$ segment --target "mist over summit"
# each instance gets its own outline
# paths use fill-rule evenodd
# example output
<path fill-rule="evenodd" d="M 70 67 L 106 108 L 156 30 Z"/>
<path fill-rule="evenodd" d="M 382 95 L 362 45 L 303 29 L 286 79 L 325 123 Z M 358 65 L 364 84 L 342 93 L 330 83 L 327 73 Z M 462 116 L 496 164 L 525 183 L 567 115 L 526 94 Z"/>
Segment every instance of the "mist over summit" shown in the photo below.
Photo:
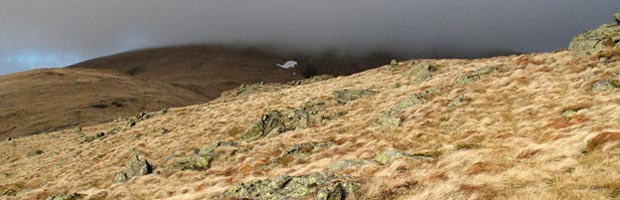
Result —
<path fill-rule="evenodd" d="M 436 57 L 476 57 L 498 49 L 519 52 L 541 52 L 565 47 L 570 38 L 595 24 L 606 22 L 614 9 L 620 7 L 620 1 L 550 0 L 546 1 L 503 1 L 481 0 L 453 1 L 449 0 L 429 1 L 417 1 L 397 0 L 392 1 L 350 0 L 330 1 L 326 0 L 308 1 L 264 0 L 205 1 L 189 0 L 168 1 L 160 0 L 141 0 L 125 1 L 119 0 L 99 1 L 59 0 L 46 2 L 31 0 L 7 0 L 0 2 L 0 74 L 41 67 L 61 67 L 92 58 L 134 49 L 185 44 L 206 43 L 231 44 L 249 46 L 269 46 L 285 51 L 313 52 L 331 50 L 353 54 L 367 53 L 373 51 L 387 51 L 409 58 Z"/>

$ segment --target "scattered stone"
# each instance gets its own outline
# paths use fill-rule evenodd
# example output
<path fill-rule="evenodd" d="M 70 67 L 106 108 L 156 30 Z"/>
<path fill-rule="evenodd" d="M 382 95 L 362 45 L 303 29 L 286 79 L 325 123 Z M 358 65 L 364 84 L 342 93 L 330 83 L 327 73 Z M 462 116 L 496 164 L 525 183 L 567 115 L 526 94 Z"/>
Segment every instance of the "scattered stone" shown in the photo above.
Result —
<path fill-rule="evenodd" d="M 217 141 L 212 144 L 203 151 L 206 153 L 214 153 L 217 148 L 222 147 L 235 147 L 239 144 L 238 143 L 231 141 Z"/>
<path fill-rule="evenodd" d="M 136 120 L 141 121 L 147 119 L 149 119 L 151 117 L 150 114 L 149 114 L 145 112 L 141 112 L 139 113 L 135 116 Z"/>
<path fill-rule="evenodd" d="M 584 33 L 580 34 L 573 38 L 570 44 L 569 48 L 575 57 L 582 57 L 592 55 L 597 52 L 606 48 L 610 48 L 616 46 L 620 41 L 618 41 L 618 35 L 620 35 L 620 27 L 618 23 L 618 15 L 614 13 L 614 18 L 615 24 L 604 24 L 597 28 L 598 29 L 589 30 Z"/>
<path fill-rule="evenodd" d="M 246 183 L 237 184 L 225 191 L 222 196 L 235 199 L 251 199 L 264 200 L 281 199 L 294 200 L 309 199 L 313 197 L 320 200 L 343 200 L 350 196 L 352 199 L 354 196 L 354 185 L 346 180 L 350 179 L 341 175 L 314 173 L 309 175 L 295 176 L 291 177 L 286 175 L 276 177 L 272 180 L 259 180 Z"/>
<path fill-rule="evenodd" d="M 86 196 L 84 194 L 74 193 L 73 194 L 59 195 L 51 196 L 46 198 L 46 200 L 77 200 L 82 199 Z"/>
<path fill-rule="evenodd" d="M 452 100 L 448 105 L 448 108 L 454 108 L 467 101 L 469 101 L 469 98 L 463 95 L 462 95 L 458 97 L 457 98 Z"/>
<path fill-rule="evenodd" d="M 394 150 L 388 150 L 382 153 L 376 154 L 373 160 L 380 165 L 387 165 L 392 163 L 397 160 L 404 159 L 417 160 L 425 158 L 429 158 L 428 157 L 409 154 L 400 151 Z"/>
<path fill-rule="evenodd" d="M 349 89 L 344 89 L 346 90 L 342 90 L 334 91 L 333 94 L 338 104 L 343 105 L 348 103 L 348 102 L 356 100 L 363 97 L 370 96 L 378 94 L 378 92 L 370 90 L 370 89 L 359 90 Z"/>
<path fill-rule="evenodd" d="M 31 151 L 27 153 L 27 156 L 30 157 L 36 156 L 44 154 L 44 151 L 42 150 L 33 150 L 35 151 Z"/>
<path fill-rule="evenodd" d="M 569 108 L 565 110 L 561 113 L 561 116 L 567 118 L 571 117 L 577 113 L 578 112 L 582 110 L 584 110 L 588 108 L 589 107 L 576 107 L 574 108 Z"/>
<path fill-rule="evenodd" d="M 377 122 L 380 125 L 387 128 L 394 129 L 398 128 L 402 124 L 402 119 L 400 115 L 400 112 L 406 109 L 414 106 L 423 104 L 427 102 L 427 99 L 429 99 L 435 94 L 441 91 L 437 88 L 431 88 L 431 89 L 409 96 L 402 100 L 391 108 L 391 109 L 382 115 Z"/>
<path fill-rule="evenodd" d="M 152 173 L 152 167 L 146 159 L 141 160 L 137 154 L 133 154 L 130 158 L 126 165 L 125 170 L 124 172 L 118 172 L 115 177 L 115 181 L 118 182 L 125 182 L 121 180 L 124 180 L 126 181 L 134 177 L 147 175 Z M 127 178 L 123 178 L 124 175 Z"/>
<path fill-rule="evenodd" d="M 592 87 L 592 91 L 595 92 L 599 92 L 611 90 L 615 89 L 619 87 L 620 87 L 620 80 L 601 80 L 594 83 L 593 83 Z"/>
<path fill-rule="evenodd" d="M 327 171 L 330 172 L 338 172 L 349 169 L 355 168 L 359 168 L 369 163 L 368 161 L 358 160 L 344 159 L 346 160 L 340 160 L 333 163 L 329 166 L 328 165 Z"/>
<path fill-rule="evenodd" d="M 137 123 L 138 122 L 134 119 L 128 119 L 128 120 L 125 126 L 125 129 L 130 129 L 134 127 Z"/>
<path fill-rule="evenodd" d="M 115 127 L 105 132 L 106 135 L 112 135 L 118 133 L 120 130 L 121 132 L 121 129 L 117 127 Z"/>
<path fill-rule="evenodd" d="M 160 110 L 160 114 L 164 114 L 168 113 L 169 109 L 167 108 L 163 108 Z"/>
<path fill-rule="evenodd" d="M 496 67 L 492 67 L 488 66 L 487 67 L 483 67 L 468 74 L 464 76 L 459 77 L 455 82 L 457 84 L 465 84 L 473 82 L 480 80 L 482 76 L 489 74 L 495 71 Z"/>
<path fill-rule="evenodd" d="M 270 136 L 274 136 L 278 135 L 286 130 L 286 128 L 282 114 L 278 111 L 272 111 L 265 114 L 257 121 L 248 128 L 243 134 L 242 140 L 248 141 Z"/>
<path fill-rule="evenodd" d="M 435 69 L 430 63 L 426 62 L 423 62 L 412 66 L 410 70 L 407 74 L 407 75 L 411 80 L 410 84 L 418 84 L 430 78 L 432 72 L 436 70 Z"/>
<path fill-rule="evenodd" d="M 81 143 L 82 144 L 91 142 L 97 139 L 101 139 L 105 137 L 106 135 L 105 133 L 101 132 L 99 133 L 98 133 L 94 135 L 83 137 Z"/>
<path fill-rule="evenodd" d="M 620 13 L 615 13 L 616 14 L 613 14 L 614 20 L 618 26 L 619 24 L 620 26 Z"/>
<path fill-rule="evenodd" d="M 156 133 L 162 134 L 166 134 L 170 132 L 171 131 L 165 128 L 160 128 L 156 130 Z"/>
<path fill-rule="evenodd" d="M 8 141 L 12 141 L 14 139 L 11 137 L 9 137 L 5 140 Z"/>
<path fill-rule="evenodd" d="M 396 59 L 392 59 L 394 60 L 391 60 L 390 65 L 394 66 L 398 65 L 398 61 Z"/>

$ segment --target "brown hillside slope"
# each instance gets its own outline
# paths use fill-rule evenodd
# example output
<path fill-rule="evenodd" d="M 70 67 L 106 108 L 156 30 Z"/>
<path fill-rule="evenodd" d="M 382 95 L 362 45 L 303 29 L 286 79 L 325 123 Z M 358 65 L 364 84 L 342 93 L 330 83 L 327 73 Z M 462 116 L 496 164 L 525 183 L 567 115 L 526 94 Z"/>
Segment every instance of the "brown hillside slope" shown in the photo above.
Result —
<path fill-rule="evenodd" d="M 150 118 L 140 121 L 132 128 L 85 143 L 83 137 L 71 130 L 20 138 L 0 143 L 0 151 L 4 155 L 0 164 L 0 191 L 5 192 L 5 199 L 42 199 L 52 195 L 77 193 L 91 199 L 267 199 L 274 196 L 289 199 L 321 199 L 340 197 L 348 199 L 610 199 L 620 197 L 620 114 L 620 89 L 616 88 L 620 72 L 620 56 L 605 59 L 572 57 L 567 50 L 555 53 L 535 54 L 472 60 L 426 60 L 432 67 L 422 64 L 423 60 L 410 61 L 311 84 L 243 96 L 222 98 L 206 104 L 172 109 L 167 114 L 155 114 Z M 87 136 L 126 126 L 127 120 L 83 128 Z M 152 171 L 137 160 L 127 163 L 133 153 L 151 164 Z M 301 107 L 307 102 L 324 102 L 320 104 L 308 104 L 291 117 L 286 110 Z"/>
<path fill-rule="evenodd" d="M 0 76 L 0 98 L 2 102 L 0 106 L 0 138 L 12 137 L 36 134 L 41 132 L 68 128 L 80 125 L 92 125 L 110 121 L 115 118 L 129 116 L 144 110 L 158 111 L 163 108 L 181 106 L 204 102 L 204 98 L 195 92 L 165 84 L 135 78 L 109 70 L 77 69 L 42 69 Z"/>
<path fill-rule="evenodd" d="M 272 53 L 266 50 L 255 48 L 241 48 L 218 45 L 194 45 L 188 46 L 168 47 L 138 50 L 95 59 L 74 65 L 68 68 L 81 68 L 114 69 L 136 77 L 165 82 L 197 91 L 209 99 L 217 98 L 224 91 L 238 86 L 242 84 L 250 84 L 262 82 L 275 83 L 286 82 L 320 74 L 341 75 L 347 75 L 375 67 L 388 62 L 392 58 L 387 55 L 375 55 L 363 57 L 352 57 L 333 55 L 321 55 L 317 56 L 293 54 Z M 291 70 L 283 69 L 274 65 L 278 63 L 283 63 L 291 59 L 298 61 L 300 66 Z"/>

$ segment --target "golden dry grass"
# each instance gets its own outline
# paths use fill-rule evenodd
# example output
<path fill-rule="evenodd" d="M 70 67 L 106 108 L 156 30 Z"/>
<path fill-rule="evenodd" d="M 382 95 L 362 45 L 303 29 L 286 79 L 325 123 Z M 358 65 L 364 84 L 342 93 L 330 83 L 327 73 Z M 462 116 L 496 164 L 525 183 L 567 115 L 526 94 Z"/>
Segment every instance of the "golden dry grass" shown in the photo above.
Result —
<path fill-rule="evenodd" d="M 434 160 L 399 160 L 389 165 L 368 164 L 358 169 L 344 171 L 354 177 L 359 186 L 356 197 L 360 199 L 610 199 L 620 197 L 620 142 L 616 134 L 620 131 L 620 89 L 596 93 L 591 91 L 592 83 L 603 78 L 617 77 L 620 72 L 620 61 L 611 59 L 602 64 L 589 58 L 573 59 L 566 50 L 555 53 L 534 54 L 471 60 L 425 60 L 440 66 L 430 79 L 418 85 L 410 85 L 404 73 L 413 61 L 402 62 L 394 70 L 383 67 L 344 77 L 277 91 L 216 100 L 206 104 L 173 109 L 169 113 L 140 122 L 134 129 L 81 145 L 77 134 L 69 130 L 21 138 L 0 143 L 0 151 L 3 155 L 0 165 L 0 190 L 13 189 L 19 191 L 15 199 L 41 199 L 54 194 L 77 192 L 108 199 L 212 199 L 236 183 L 275 177 L 282 174 L 299 175 L 322 171 L 333 162 L 343 159 L 369 159 L 386 149 L 396 149 L 410 153 L 432 155 Z M 205 147 L 215 141 L 238 140 L 242 131 L 265 111 L 299 106 L 306 101 L 329 100 L 329 111 L 346 111 L 345 115 L 311 128 L 287 132 L 277 137 L 242 143 L 243 147 L 252 147 L 250 152 L 216 160 L 208 171 L 185 171 L 164 175 L 153 174 L 132 179 L 125 183 L 113 183 L 115 172 L 122 170 L 130 152 L 140 152 L 158 169 L 171 164 L 170 156 L 190 155 L 194 148 Z M 377 127 L 374 122 L 388 109 L 407 96 L 431 87 L 441 87 L 441 93 L 426 103 L 406 110 L 403 126 L 393 130 Z M 335 141 L 336 145 L 316 150 L 306 159 L 270 168 L 262 168 L 293 143 Z M 372 88 L 381 93 L 338 106 L 331 99 L 332 90 Z M 499 66 L 497 70 L 475 82 L 462 85 L 454 84 L 454 80 L 466 73 L 485 66 Z M 111 123 L 83 128 L 89 134 L 107 130 L 122 123 Z M 447 107 L 450 101 L 462 95 L 469 97 L 468 101 L 454 108 Z M 583 105 L 588 107 L 567 118 L 561 116 L 562 111 Z M 45 151 L 44 155 L 27 157 L 26 153 L 38 149 Z M 154 132 L 159 128 L 170 129 L 170 133 L 163 135 Z M 476 148 L 461 148 L 466 143 Z M 399 82 L 402 87 L 392 87 Z"/>

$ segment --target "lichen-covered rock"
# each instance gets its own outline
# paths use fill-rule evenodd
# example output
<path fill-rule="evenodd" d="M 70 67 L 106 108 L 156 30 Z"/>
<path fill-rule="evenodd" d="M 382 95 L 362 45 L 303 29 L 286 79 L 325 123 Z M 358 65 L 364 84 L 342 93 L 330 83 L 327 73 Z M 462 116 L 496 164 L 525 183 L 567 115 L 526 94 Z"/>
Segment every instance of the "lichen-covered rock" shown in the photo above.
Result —
<path fill-rule="evenodd" d="M 482 76 L 487 75 L 495 71 L 496 69 L 496 67 L 490 66 L 486 66 L 488 67 L 483 67 L 479 69 L 469 73 L 466 75 L 460 77 L 454 82 L 457 84 L 465 84 L 473 82 L 480 80 Z"/>
<path fill-rule="evenodd" d="M 132 178 L 136 176 L 142 176 L 146 175 L 151 174 L 153 169 L 149 162 L 145 159 L 140 159 L 138 155 L 136 154 L 132 154 L 125 167 L 125 171 L 117 173 L 115 177 L 115 182 L 117 180 L 116 179 L 121 180 L 120 173 L 124 173 L 125 177 L 126 175 L 127 180 Z"/>
<path fill-rule="evenodd" d="M 116 176 L 115 174 L 114 182 L 121 183 L 121 182 L 125 182 L 129 180 L 129 178 L 125 172 L 117 172 Z"/>
<path fill-rule="evenodd" d="M 27 153 L 27 156 L 30 157 L 36 156 L 44 154 L 44 151 L 42 150 L 33 150 L 35 151 L 31 151 Z"/>
<path fill-rule="evenodd" d="M 253 124 L 243 133 L 242 140 L 253 140 L 265 137 L 271 136 L 275 136 L 286 131 L 286 127 L 284 122 L 284 118 L 279 111 L 271 111 L 261 116 L 261 118 Z"/>
<path fill-rule="evenodd" d="M 320 123 L 328 118 L 328 117 L 320 113 L 325 103 L 323 102 L 309 102 L 304 104 L 304 105 L 297 109 L 291 109 L 284 112 L 286 123 L 286 127 L 289 129 L 303 129 Z"/>
<path fill-rule="evenodd" d="M 355 168 L 359 168 L 369 163 L 368 161 L 361 160 L 357 160 L 345 159 L 344 160 L 340 160 L 333 163 L 329 166 L 328 165 L 327 171 L 330 172 L 338 172 L 349 169 Z"/>
<path fill-rule="evenodd" d="M 426 157 L 421 156 L 413 155 L 403 152 L 395 150 L 388 150 L 381 153 L 377 154 L 376 154 L 373 160 L 377 163 L 381 165 L 387 165 L 392 163 L 397 160 L 404 159 L 417 160 L 425 158 Z"/>
<path fill-rule="evenodd" d="M 435 69 L 430 63 L 426 62 L 423 62 L 412 66 L 407 75 L 410 79 L 410 83 L 413 84 L 417 84 L 422 82 L 430 78 L 432 73 Z"/>
<path fill-rule="evenodd" d="M 171 169 L 182 170 L 198 170 L 196 171 L 206 170 L 210 168 L 212 163 L 217 157 L 217 155 L 213 154 L 195 154 L 185 159 L 174 164 L 169 168 Z"/>
<path fill-rule="evenodd" d="M 72 193 L 74 194 L 57 195 L 47 197 L 46 200 L 74 200 L 83 199 L 85 195 L 77 193 Z"/>
<path fill-rule="evenodd" d="M 591 55 L 601 50 L 606 48 L 610 48 L 616 46 L 620 43 L 620 24 L 618 24 L 618 15 L 615 13 L 614 18 L 615 24 L 604 24 L 596 29 L 590 30 L 578 35 L 572 39 L 569 48 L 574 56 L 581 57 Z"/>
<path fill-rule="evenodd" d="M 595 92 L 599 92 L 611 90 L 615 89 L 619 87 L 620 87 L 620 80 L 601 80 L 593 83 L 592 87 L 592 91 Z"/>
<path fill-rule="evenodd" d="M 315 200 L 345 200 L 346 198 L 346 190 L 342 183 L 336 183 L 334 184 L 328 188 L 321 188 L 316 196 Z"/>
<path fill-rule="evenodd" d="M 353 101 L 363 97 L 370 96 L 378 94 L 378 92 L 368 89 L 359 90 L 355 89 L 344 89 L 346 90 L 342 90 L 334 91 L 333 94 L 338 104 L 344 105 L 351 101 Z"/>
<path fill-rule="evenodd" d="M 469 100 L 469 98 L 463 95 L 460 96 L 454 99 L 448 104 L 448 108 L 454 108 Z"/>
<path fill-rule="evenodd" d="M 425 91 L 411 95 L 402 100 L 395 105 L 388 111 L 381 116 L 378 120 L 377 123 L 382 126 L 387 128 L 394 129 L 398 128 L 402 122 L 402 118 L 399 113 L 404 110 L 414 106 L 423 104 L 427 102 L 427 100 L 431 98 L 436 94 L 440 92 L 440 89 L 436 88 L 432 88 Z"/>
<path fill-rule="evenodd" d="M 310 143 L 305 143 L 297 144 L 287 149 L 279 156 L 275 158 L 272 162 L 274 164 L 288 164 L 295 160 L 302 159 L 308 157 L 312 151 L 318 148 L 325 148 L 330 146 L 334 144 L 333 142 L 326 142 L 322 143 L 316 142 L 312 142 Z"/>
<path fill-rule="evenodd" d="M 346 177 L 332 174 L 313 173 L 313 174 L 298 176 L 280 176 L 271 180 L 259 180 L 246 183 L 237 184 L 224 192 L 223 196 L 228 198 L 239 199 L 274 200 L 297 200 L 314 198 L 324 200 L 324 199 L 335 200 L 353 199 L 354 187 Z"/>

